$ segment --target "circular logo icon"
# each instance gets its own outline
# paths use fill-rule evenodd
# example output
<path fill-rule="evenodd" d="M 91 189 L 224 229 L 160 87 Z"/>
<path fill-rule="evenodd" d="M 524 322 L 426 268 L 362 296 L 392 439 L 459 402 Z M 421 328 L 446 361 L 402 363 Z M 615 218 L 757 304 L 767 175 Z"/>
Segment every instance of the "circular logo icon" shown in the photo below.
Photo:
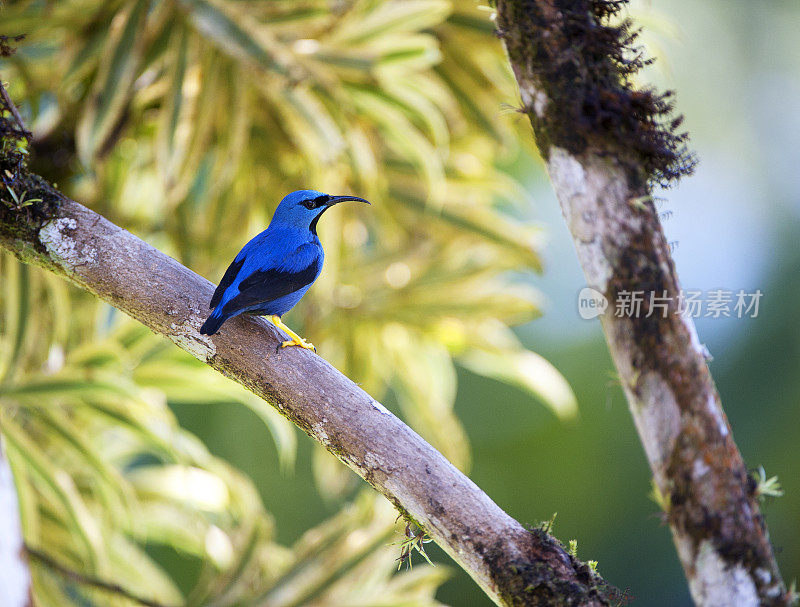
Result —
<path fill-rule="evenodd" d="M 605 312 L 608 307 L 608 302 L 605 296 L 598 291 L 590 287 L 585 287 L 579 292 L 578 299 L 578 312 L 582 319 L 589 320 L 597 317 Z"/>

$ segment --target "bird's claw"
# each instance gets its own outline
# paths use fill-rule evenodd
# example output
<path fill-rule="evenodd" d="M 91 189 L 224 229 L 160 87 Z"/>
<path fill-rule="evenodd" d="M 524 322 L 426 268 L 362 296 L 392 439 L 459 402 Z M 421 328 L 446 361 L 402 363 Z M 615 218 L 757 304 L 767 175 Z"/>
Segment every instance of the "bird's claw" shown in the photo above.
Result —
<path fill-rule="evenodd" d="M 292 346 L 296 346 L 300 347 L 304 349 L 310 349 L 316 353 L 316 349 L 314 345 L 310 342 L 302 338 L 298 340 L 287 340 L 282 342 L 280 346 L 282 348 Z"/>
<path fill-rule="evenodd" d="M 272 323 L 287 334 L 291 339 L 281 342 L 276 348 L 276 352 L 283 348 L 291 346 L 297 346 L 306 349 L 310 349 L 316 353 L 316 349 L 314 345 L 293 331 L 281 321 L 280 317 L 276 315 L 270 315 L 269 318 Z"/>

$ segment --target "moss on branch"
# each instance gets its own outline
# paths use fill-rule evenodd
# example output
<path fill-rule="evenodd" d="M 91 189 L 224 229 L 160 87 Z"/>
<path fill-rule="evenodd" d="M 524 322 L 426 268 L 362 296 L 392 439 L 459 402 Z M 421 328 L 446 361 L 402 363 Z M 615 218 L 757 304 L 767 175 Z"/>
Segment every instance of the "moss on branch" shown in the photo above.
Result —
<path fill-rule="evenodd" d="M 35 246 L 41 246 L 38 239 L 38 231 L 57 212 L 60 196 L 47 181 L 28 170 L 28 152 L 31 136 L 22 123 L 18 113 L 0 82 L 0 237 Z M 7 45 L 6 39 L 0 39 L 0 45 Z"/>
<path fill-rule="evenodd" d="M 670 185 L 693 171 L 696 161 L 687 146 L 688 134 L 681 131 L 682 116 L 674 114 L 673 93 L 634 85 L 633 76 L 652 61 L 637 43 L 638 32 L 627 18 L 619 17 L 628 0 L 498 0 L 498 34 L 504 41 L 519 81 L 533 84 L 533 90 L 521 90 L 525 111 L 532 123 L 540 151 L 547 159 L 552 146 L 561 147 L 577 157 L 588 151 L 614 157 L 626 163 L 634 176 L 650 184 Z"/>

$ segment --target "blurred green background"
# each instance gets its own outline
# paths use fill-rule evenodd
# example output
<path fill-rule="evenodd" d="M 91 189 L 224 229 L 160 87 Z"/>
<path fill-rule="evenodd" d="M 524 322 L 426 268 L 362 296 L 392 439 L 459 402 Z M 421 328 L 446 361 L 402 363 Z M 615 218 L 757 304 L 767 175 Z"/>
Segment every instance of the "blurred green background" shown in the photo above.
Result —
<path fill-rule="evenodd" d="M 351 116 L 337 116 L 311 134 L 302 121 L 326 104 L 307 97 L 269 98 L 265 114 L 253 119 L 250 146 L 237 159 L 246 180 L 226 175 L 214 156 L 185 160 L 164 140 L 184 135 L 163 127 L 169 79 L 160 84 L 158 62 L 141 89 L 110 104 L 124 119 L 115 124 L 95 108 L 76 118 L 62 108 L 82 107 L 102 68 L 75 68 L 67 91 L 48 103 L 44 91 L 49 58 L 35 37 L 3 74 L 24 98 L 38 99 L 22 109 L 43 128 L 53 124 L 45 159 L 66 155 L 63 167 L 33 165 L 84 201 L 214 280 L 241 244 L 264 224 L 279 194 L 302 185 L 371 195 L 378 218 L 361 213 L 337 220 L 330 216 L 321 235 L 329 255 L 322 282 L 290 319 L 343 370 L 361 382 L 454 459 L 470 467 L 470 477 L 516 519 L 531 526 L 557 515 L 553 533 L 563 541 L 577 538 L 579 558 L 598 560 L 600 573 L 639 604 L 657 607 L 692 604 L 669 534 L 649 496 L 650 474 L 597 322 L 579 318 L 576 297 L 585 282 L 543 167 L 531 148 L 529 123 L 508 108 L 518 102 L 485 11 L 470 5 L 451 14 L 448 2 L 411 2 L 424 17 L 395 18 L 386 29 L 406 51 L 390 58 L 398 72 L 377 77 L 387 97 L 367 99 L 358 73 L 371 73 L 364 40 L 311 13 L 326 2 L 277 3 L 252 15 L 276 27 L 275 37 L 254 37 L 279 59 L 283 43 L 321 63 L 302 66 L 325 82 L 325 70 L 340 70 L 359 109 Z M 792 582 L 800 569 L 800 372 L 800 321 L 795 310 L 800 294 L 800 112 L 800 4 L 792 0 L 767 2 L 665 0 L 633 3 L 630 14 L 647 28 L 643 39 L 659 62 L 641 78 L 674 90 L 700 161 L 696 174 L 662 195 L 665 226 L 684 288 L 763 291 L 758 318 L 698 319 L 698 333 L 715 359 L 710 365 L 746 465 L 778 476 L 787 494 L 763 506 L 785 581 Z M 120 358 L 137 384 L 162 391 L 180 426 L 196 436 L 212 455 L 247 474 L 274 522 L 258 535 L 269 554 L 252 566 L 280 590 L 293 563 L 305 563 L 299 540 L 306 531 L 332 518 L 363 484 L 335 466 L 303 435 L 298 435 L 294 467 L 286 428 L 242 395 L 230 399 L 215 383 L 215 398 L 200 399 L 188 384 L 177 389 L 139 369 L 143 347 L 123 330 L 119 343 L 137 354 Z M 511 325 L 523 345 L 553 364 L 572 387 L 579 409 L 574 418 L 558 384 L 519 376 L 500 380 L 475 374 L 474 352 L 487 353 L 472 331 L 473 310 L 438 309 L 404 286 L 409 269 L 453 298 L 463 283 L 481 284 L 474 306 L 492 306 L 496 277 L 509 270 L 518 273 L 506 292 L 511 305 L 476 324 L 509 340 L 497 357 L 521 355 L 505 328 Z M 235 596 L 202 565 L 207 545 L 186 549 L 177 533 L 165 540 L 163 530 L 133 534 L 179 591 L 190 592 L 201 575 L 208 596 Z M 490 605 L 471 580 L 431 544 L 428 553 L 453 573 L 448 581 L 430 577 L 418 596 L 393 589 L 415 606 L 433 597 L 452 606 Z M 442 393 L 420 395 L 389 371 L 396 365 L 412 374 L 418 349 L 394 347 L 384 364 L 376 353 L 388 345 L 375 335 L 395 335 L 399 323 L 439 373 L 423 379 Z M 334 594 L 322 583 L 317 598 L 277 604 L 392 605 L 387 585 L 374 585 L 372 595 Z M 370 525 L 370 560 L 391 579 L 399 534 L 385 535 L 386 520 Z M 206 175 L 182 187 L 160 185 L 152 169 L 163 145 L 177 173 Z M 194 69 L 217 78 L 221 106 L 239 104 L 242 91 L 206 58 Z M 300 6 L 309 10 L 308 23 L 320 26 L 321 51 L 291 32 Z M 353 136 L 343 145 L 351 160 L 322 163 L 318 157 L 339 131 Z M 237 552 L 236 526 L 218 513 L 192 522 L 205 532 L 219 524 Z M 120 320 L 102 306 L 86 323 L 115 336 Z M 406 299 L 391 300 L 378 280 L 392 266 Z M 6 387 L 22 431 L 30 431 L 29 406 Z M 47 344 L 31 349 L 28 367 L 35 371 L 54 355 Z M 49 592 L 78 592 L 44 571 L 37 582 Z M 36 13 L 37 3 L 10 3 L 14 25 Z M 353 589 L 364 582 L 366 568 L 341 572 L 341 584 Z M 243 520 L 268 520 L 257 503 L 245 501 Z M 203 13 L 209 38 L 232 33 Z M 474 228 L 502 220 L 505 240 Z M 230 143 L 218 133 L 205 140 L 225 157 Z M 278 135 L 268 132 L 272 121 L 294 122 L 296 130 Z M 407 120 L 400 129 L 379 121 L 390 109 Z M 124 477 L 141 465 L 142 452 L 119 465 Z M 456 66 L 473 47 L 474 73 L 464 74 Z M 130 481 L 142 503 L 159 490 Z M 147 43 L 171 50 L 177 32 Z M 347 526 L 351 538 L 368 524 L 366 515 Z M 444 226 L 431 218 L 442 210 L 458 219 Z M 368 17 L 380 2 L 360 2 L 358 10 Z M 417 554 L 413 571 L 398 576 L 430 571 Z M 406 104 L 374 105 L 396 93 Z M 386 81 L 399 76 L 405 91 L 392 91 Z M 28 464 L 19 446 L 17 479 Z M 188 38 L 183 56 L 204 45 Z M 216 464 L 200 461 L 236 487 Z M 362 303 L 359 285 L 379 303 Z M 62 337 L 68 354 L 80 338 Z M 184 361 L 175 376 L 197 371 Z M 89 605 L 109 600 L 84 592 Z M 237 113 L 219 119 L 222 133 Z M 453 100 L 441 91 L 462 86 Z M 544 263 L 542 276 L 525 271 Z M 108 454 L 108 444 L 98 439 L 98 452 Z M 445 278 L 433 271 L 444 259 Z M 123 59 L 109 69 L 124 74 Z M 127 9 L 118 1 L 106 14 Z M 484 136 L 495 120 L 496 137 Z M 297 114 L 278 110 L 290 102 Z M 61 466 L 57 444 L 51 460 Z M 106 575 L 124 575 L 113 566 Z"/>

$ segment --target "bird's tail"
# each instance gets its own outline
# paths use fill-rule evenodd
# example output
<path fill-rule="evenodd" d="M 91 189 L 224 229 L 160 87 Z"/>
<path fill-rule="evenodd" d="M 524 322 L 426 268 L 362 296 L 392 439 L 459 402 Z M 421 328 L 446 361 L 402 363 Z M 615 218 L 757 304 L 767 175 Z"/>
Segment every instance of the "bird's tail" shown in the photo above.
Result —
<path fill-rule="evenodd" d="M 214 335 L 227 318 L 223 316 L 220 310 L 215 310 L 204 323 L 200 329 L 200 333 L 206 335 Z"/>

